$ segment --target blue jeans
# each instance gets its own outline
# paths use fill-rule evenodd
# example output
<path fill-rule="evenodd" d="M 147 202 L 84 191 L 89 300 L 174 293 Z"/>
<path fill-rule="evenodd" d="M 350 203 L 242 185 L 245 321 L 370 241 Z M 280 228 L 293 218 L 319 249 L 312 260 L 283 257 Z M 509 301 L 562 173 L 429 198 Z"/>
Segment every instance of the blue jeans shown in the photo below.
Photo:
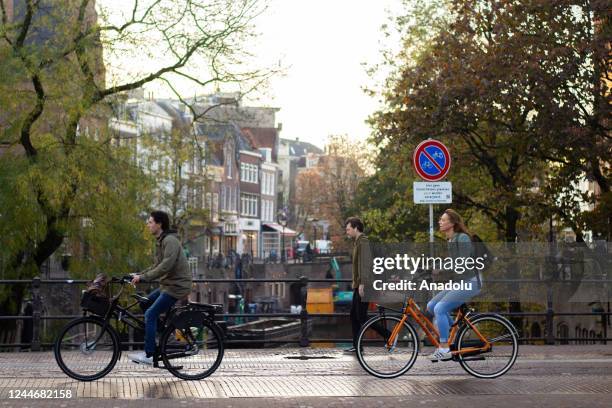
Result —
<path fill-rule="evenodd" d="M 149 308 L 145 311 L 145 352 L 149 355 L 155 354 L 156 348 L 156 339 L 157 325 L 160 314 L 166 312 L 176 303 L 177 299 L 169 295 L 170 294 L 160 292 L 160 289 L 156 289 L 146 296 L 153 302 Z"/>
<path fill-rule="evenodd" d="M 447 342 L 451 327 L 453 323 L 450 312 L 456 309 L 464 303 L 479 293 L 481 288 L 475 277 L 465 283 L 472 283 L 472 290 L 443 291 L 439 293 L 427 303 L 427 310 L 434 315 L 434 324 L 439 332 L 439 341 L 443 343 Z"/>

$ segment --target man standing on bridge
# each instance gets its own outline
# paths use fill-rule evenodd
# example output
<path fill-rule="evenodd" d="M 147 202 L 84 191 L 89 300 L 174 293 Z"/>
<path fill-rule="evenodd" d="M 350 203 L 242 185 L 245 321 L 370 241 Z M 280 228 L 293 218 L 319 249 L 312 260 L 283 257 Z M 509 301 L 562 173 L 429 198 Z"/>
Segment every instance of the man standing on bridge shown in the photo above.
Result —
<path fill-rule="evenodd" d="M 353 293 L 350 314 L 352 329 L 353 346 L 344 352 L 351 353 L 356 352 L 356 345 L 361 326 L 367 319 L 368 302 L 362 302 L 361 299 L 364 294 L 364 286 L 361 282 L 360 269 L 360 247 L 362 242 L 368 242 L 367 235 L 363 234 L 364 228 L 363 222 L 358 217 L 350 217 L 345 222 L 345 229 L 347 236 L 353 240 L 352 255 L 352 285 Z"/>
<path fill-rule="evenodd" d="M 149 281 L 160 278 L 160 287 L 152 292 L 147 296 L 152 303 L 145 312 L 145 352 L 130 354 L 129 358 L 135 362 L 145 364 L 153 364 L 153 356 L 156 352 L 156 336 L 158 319 L 161 313 L 165 313 L 180 299 L 187 297 L 191 291 L 192 279 L 185 254 L 174 231 L 169 228 L 169 215 L 162 211 L 152 211 L 147 222 L 147 227 L 152 235 L 156 236 L 156 264 L 141 273 L 133 276 L 132 284 L 137 284 L 141 279 Z"/>

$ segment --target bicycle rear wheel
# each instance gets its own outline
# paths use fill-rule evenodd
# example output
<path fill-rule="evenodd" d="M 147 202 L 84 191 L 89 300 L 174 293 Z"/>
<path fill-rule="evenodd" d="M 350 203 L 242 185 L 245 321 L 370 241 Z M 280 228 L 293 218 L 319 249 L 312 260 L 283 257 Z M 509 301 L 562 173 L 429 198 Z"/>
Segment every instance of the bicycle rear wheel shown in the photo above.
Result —
<path fill-rule="evenodd" d="M 466 323 L 458 334 L 457 340 L 458 360 L 465 371 L 478 378 L 496 378 L 506 373 L 512 366 L 516 360 L 518 353 L 518 338 L 514 326 L 506 319 L 497 315 L 481 315 L 469 319 L 474 328 Z M 485 344 L 476 333 L 477 330 L 491 345 L 490 350 L 482 352 L 477 351 L 461 354 L 461 350 L 481 347 Z"/>
<path fill-rule="evenodd" d="M 417 334 L 412 325 L 407 321 L 401 322 L 401 318 L 394 316 L 376 316 L 367 321 L 360 331 L 357 343 L 357 356 L 360 364 L 370 374 L 380 378 L 392 378 L 400 376 L 409 370 L 415 362 L 418 355 L 418 341 Z M 397 325 L 399 330 L 390 347 L 387 345 L 387 341 Z"/>
<path fill-rule="evenodd" d="M 72 378 L 82 381 L 92 381 L 103 377 L 113 369 L 120 356 L 119 340 L 114 330 L 109 326 L 104 327 L 104 320 L 93 317 L 84 317 L 70 322 L 62 331 L 55 342 L 54 349 L 55 358 L 59 366 L 65 374 Z"/>
<path fill-rule="evenodd" d="M 218 326 L 204 319 L 197 319 L 190 322 L 188 326 L 179 328 L 172 324 L 165 331 L 160 341 L 160 347 L 161 357 L 165 367 L 176 377 L 187 380 L 199 380 L 207 377 L 216 371 L 222 360 L 224 352 L 223 336 Z"/>

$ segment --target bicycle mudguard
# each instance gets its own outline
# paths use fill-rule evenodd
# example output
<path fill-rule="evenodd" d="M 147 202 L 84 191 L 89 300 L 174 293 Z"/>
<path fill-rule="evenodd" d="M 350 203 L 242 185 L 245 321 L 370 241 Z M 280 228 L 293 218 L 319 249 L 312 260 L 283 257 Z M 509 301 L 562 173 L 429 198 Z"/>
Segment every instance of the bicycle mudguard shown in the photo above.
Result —
<path fill-rule="evenodd" d="M 193 327 L 198 327 L 204 323 L 209 321 L 206 315 L 201 312 L 197 311 L 186 311 L 173 318 L 171 322 L 174 327 L 178 329 L 183 329 Z"/>

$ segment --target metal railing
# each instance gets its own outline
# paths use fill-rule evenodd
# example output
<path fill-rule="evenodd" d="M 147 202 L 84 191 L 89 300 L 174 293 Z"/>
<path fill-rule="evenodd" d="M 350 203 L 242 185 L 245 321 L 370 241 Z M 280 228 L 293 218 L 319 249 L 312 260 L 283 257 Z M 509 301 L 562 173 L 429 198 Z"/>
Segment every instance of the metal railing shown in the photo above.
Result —
<path fill-rule="evenodd" d="M 576 341 L 590 343 L 600 343 L 607 344 L 612 338 L 608 338 L 607 329 L 612 312 L 607 311 L 564 313 L 554 311 L 552 307 L 552 299 L 548 298 L 546 311 L 540 312 L 497 312 L 502 315 L 510 318 L 523 317 L 545 317 L 545 337 L 520 337 L 520 341 L 543 341 L 547 344 L 553 344 L 557 342 Z M 245 344 L 253 342 L 275 344 L 296 343 L 303 347 L 308 346 L 312 343 L 332 342 L 343 343 L 352 343 L 352 338 L 310 338 L 308 328 L 308 321 L 314 319 L 336 317 L 349 317 L 350 313 L 343 312 L 331 313 L 308 313 L 307 308 L 307 288 L 310 283 L 348 283 L 351 279 L 311 279 L 307 277 L 290 279 L 193 279 L 194 283 L 300 283 L 300 302 L 302 309 L 299 314 L 285 312 L 281 313 L 226 313 L 218 317 L 227 318 L 284 317 L 300 319 L 300 335 L 298 340 L 229 340 L 228 343 Z M 42 320 L 68 320 L 80 317 L 83 315 L 43 315 L 43 304 L 41 294 L 42 285 L 85 285 L 90 280 L 56 279 L 43 279 L 36 277 L 30 280 L 11 279 L 7 280 L 0 280 L 0 285 L 31 285 L 31 301 L 32 315 L 0 316 L 0 321 L 15 320 L 32 321 L 32 341 L 25 343 L 0 343 L 0 348 L 15 347 L 28 347 L 33 351 L 39 351 L 43 347 L 49 347 L 54 344 L 41 341 Z M 602 318 L 603 336 L 599 338 L 569 337 L 557 337 L 553 332 L 555 318 L 566 316 L 592 316 Z M 526 283 L 526 280 L 494 280 L 498 282 L 507 282 Z M 125 345 L 142 345 L 142 342 L 121 342 Z M 602 283 L 612 283 L 612 280 L 601 280 Z M 536 280 L 527 280 L 531 282 L 544 282 Z"/>

